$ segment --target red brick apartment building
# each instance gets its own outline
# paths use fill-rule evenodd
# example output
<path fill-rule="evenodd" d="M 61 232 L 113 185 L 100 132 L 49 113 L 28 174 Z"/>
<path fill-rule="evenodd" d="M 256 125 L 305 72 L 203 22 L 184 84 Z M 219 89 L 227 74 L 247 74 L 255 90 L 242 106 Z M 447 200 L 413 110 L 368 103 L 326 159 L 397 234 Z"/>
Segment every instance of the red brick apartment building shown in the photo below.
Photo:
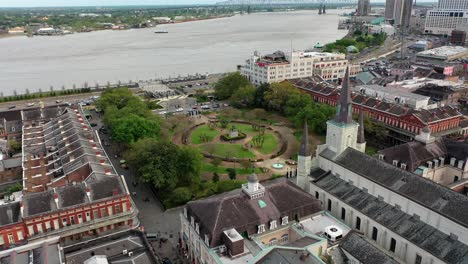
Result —
<path fill-rule="evenodd" d="M 137 216 L 138 212 L 131 199 L 125 181 L 115 170 L 100 143 L 99 136 L 91 128 L 79 105 L 69 107 L 58 107 L 40 108 L 21 111 L 22 122 L 23 170 L 23 195 L 19 200 L 0 205 L 0 246 L 6 248 L 54 236 L 60 236 L 62 245 L 67 245 L 93 238 L 120 230 L 126 230 L 138 227 L 139 223 Z"/>

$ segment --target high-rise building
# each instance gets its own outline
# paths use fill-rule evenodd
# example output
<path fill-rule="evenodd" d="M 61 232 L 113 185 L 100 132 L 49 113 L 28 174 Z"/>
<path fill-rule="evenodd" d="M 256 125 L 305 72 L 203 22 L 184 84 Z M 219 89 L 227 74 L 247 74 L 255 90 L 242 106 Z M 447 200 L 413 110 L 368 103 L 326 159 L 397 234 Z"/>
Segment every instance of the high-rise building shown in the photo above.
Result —
<path fill-rule="evenodd" d="M 464 0 L 439 0 L 437 8 L 427 12 L 426 20 L 424 32 L 428 34 L 443 35 L 451 35 L 452 31 L 456 29 L 459 25 L 468 23 L 468 1 Z"/>
<path fill-rule="evenodd" d="M 357 14 L 360 16 L 366 16 L 370 13 L 371 9 L 370 4 L 370 0 L 360 0 L 358 1 L 358 5 Z"/>
<path fill-rule="evenodd" d="M 386 0 L 385 11 L 385 19 L 388 20 L 393 20 L 394 18 L 395 0 Z"/>
<path fill-rule="evenodd" d="M 439 0 L 438 5 L 438 9 L 468 9 L 468 1 L 464 0 Z"/>
<path fill-rule="evenodd" d="M 410 21 L 412 10 L 413 1 L 411 0 L 388 0 L 386 1 L 385 14 L 385 18 L 388 20 L 394 20 L 395 25 L 399 25 L 401 28 L 405 27 L 405 28 L 409 26 L 410 25 Z"/>

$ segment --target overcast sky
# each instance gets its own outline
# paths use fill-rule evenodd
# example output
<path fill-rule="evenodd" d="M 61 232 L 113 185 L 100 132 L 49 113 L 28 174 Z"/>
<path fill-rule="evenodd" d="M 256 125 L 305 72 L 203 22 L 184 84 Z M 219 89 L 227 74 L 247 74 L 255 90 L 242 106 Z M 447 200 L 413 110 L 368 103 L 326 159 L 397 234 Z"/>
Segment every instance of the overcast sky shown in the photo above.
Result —
<path fill-rule="evenodd" d="M 0 7 L 20 7 L 53 6 L 98 6 L 121 5 L 173 5 L 196 4 L 213 4 L 222 0 L 0 0 Z M 371 0 L 371 2 L 383 2 L 386 0 Z M 424 2 L 431 2 L 437 0 L 424 0 Z"/>

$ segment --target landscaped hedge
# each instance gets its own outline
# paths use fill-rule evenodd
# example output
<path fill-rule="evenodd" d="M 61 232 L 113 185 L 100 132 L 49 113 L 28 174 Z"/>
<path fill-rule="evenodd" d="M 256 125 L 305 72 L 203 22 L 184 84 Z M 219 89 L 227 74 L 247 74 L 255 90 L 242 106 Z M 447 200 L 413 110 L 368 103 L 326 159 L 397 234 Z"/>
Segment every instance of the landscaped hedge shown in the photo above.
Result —
<path fill-rule="evenodd" d="M 238 132 L 238 136 L 236 137 L 229 137 L 229 134 L 224 134 L 220 136 L 221 140 L 225 141 L 238 140 L 246 138 L 246 134 L 242 132 Z"/>

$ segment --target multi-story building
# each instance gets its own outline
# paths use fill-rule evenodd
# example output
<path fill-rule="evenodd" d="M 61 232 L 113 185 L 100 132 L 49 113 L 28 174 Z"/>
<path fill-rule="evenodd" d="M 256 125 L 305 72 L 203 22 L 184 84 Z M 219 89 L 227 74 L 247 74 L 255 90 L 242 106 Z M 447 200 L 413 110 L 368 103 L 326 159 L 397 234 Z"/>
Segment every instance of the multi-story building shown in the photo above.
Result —
<path fill-rule="evenodd" d="M 389 140 L 401 143 L 411 141 L 415 136 L 419 134 L 424 127 L 429 126 L 435 135 L 439 136 L 459 133 L 461 129 L 460 124 L 462 119 L 462 115 L 457 108 L 449 105 L 428 109 L 419 108 L 421 103 L 411 98 L 406 98 L 401 95 L 396 98 L 390 100 L 376 97 L 371 94 L 367 94 L 365 89 L 351 93 L 352 111 L 357 114 L 362 111 L 374 120 L 382 123 L 389 131 Z M 305 78 L 288 80 L 298 89 L 310 95 L 314 101 L 328 104 L 332 106 L 338 106 L 340 90 L 337 86 L 329 83 L 316 81 L 317 78 Z"/>
<path fill-rule="evenodd" d="M 361 232 L 376 245 L 401 263 L 435 264 L 450 263 L 465 263 L 468 258 L 468 212 L 464 209 L 468 207 L 468 197 L 453 191 L 421 176 L 387 163 L 382 158 L 372 157 L 365 153 L 366 144 L 362 135 L 363 123 L 353 121 L 351 95 L 346 77 L 341 91 L 337 114 L 334 119 L 327 122 L 326 144 L 318 146 L 314 158 L 309 147 L 302 142 L 299 153 L 296 184 L 322 201 L 323 208 L 352 228 Z M 307 137 L 306 128 L 303 135 Z M 462 166 L 467 162 L 464 158 Z"/>
<path fill-rule="evenodd" d="M 329 248 L 338 248 L 341 241 L 345 244 L 349 243 L 349 239 L 356 239 L 354 234 L 347 235 L 351 229 L 340 221 L 332 217 L 326 212 L 317 209 L 322 206 L 315 197 L 300 189 L 291 180 L 283 178 L 260 184 L 255 174 L 248 177 L 248 183 L 243 185 L 242 189 L 196 201 L 187 204 L 181 217 L 180 247 L 184 252 L 191 263 L 221 264 L 236 263 L 253 263 L 257 264 L 278 263 L 299 263 L 324 264 L 320 257 L 327 254 L 331 255 Z M 373 247 L 368 242 L 360 241 L 360 245 L 369 249 L 368 258 L 388 258 L 377 249 L 369 250 Z M 344 245 L 347 254 L 359 258 L 363 256 L 361 252 L 350 245 Z M 397 262 L 384 262 L 393 264 Z"/>
<path fill-rule="evenodd" d="M 393 20 L 394 18 L 395 0 L 386 0 L 385 9 L 385 19 L 388 20 Z"/>
<path fill-rule="evenodd" d="M 344 69 L 348 66 L 348 62 L 345 58 L 345 54 L 318 52 L 309 52 L 295 51 L 288 54 L 279 51 L 261 57 L 256 51 L 250 59 L 246 61 L 246 64 L 240 67 L 241 74 L 248 78 L 254 84 L 280 82 L 287 79 L 307 77 L 317 74 L 328 81 L 336 81 L 344 77 Z M 350 67 L 351 71 L 351 76 L 355 76 L 360 70 L 360 65 L 354 65 Z"/>
<path fill-rule="evenodd" d="M 410 25 L 410 21 L 412 10 L 412 0 L 388 0 L 386 1 L 385 10 L 385 19 L 388 20 L 393 20 L 395 25 L 399 26 L 403 29 L 409 26 Z"/>
<path fill-rule="evenodd" d="M 0 246 L 5 248 L 33 241 L 38 241 L 50 236 L 59 236 L 63 245 L 67 245 L 104 235 L 120 230 L 127 230 L 138 226 L 137 211 L 131 199 L 124 179 L 118 175 L 101 145 L 98 134 L 91 128 L 80 106 L 43 108 L 22 111 L 23 123 L 22 131 L 23 161 L 23 193 L 19 199 L 0 206 L 0 240 Z"/>
<path fill-rule="evenodd" d="M 358 3 L 357 15 L 362 16 L 366 16 L 370 14 L 371 10 L 370 0 L 359 0 Z"/>
<path fill-rule="evenodd" d="M 446 65 L 456 60 L 468 58 L 468 48 L 463 47 L 459 46 L 445 46 L 441 47 L 419 52 L 416 55 L 416 60 L 419 62 L 423 62 L 440 65 Z"/>
<path fill-rule="evenodd" d="M 430 128 L 424 128 L 414 141 L 399 145 L 379 151 L 380 158 L 388 163 L 421 176 L 448 187 L 460 193 L 466 194 L 465 186 L 467 186 L 468 178 L 468 163 L 465 162 L 468 156 L 468 143 L 460 142 L 451 139 L 439 137 L 433 137 L 430 133 Z"/>
<path fill-rule="evenodd" d="M 452 34 L 452 31 L 456 29 L 458 25 L 467 24 L 468 22 L 468 2 L 463 0 L 439 0 L 437 8 L 427 12 L 425 25 L 424 32 L 428 34 L 441 35 L 446 35 L 448 36 Z"/>

